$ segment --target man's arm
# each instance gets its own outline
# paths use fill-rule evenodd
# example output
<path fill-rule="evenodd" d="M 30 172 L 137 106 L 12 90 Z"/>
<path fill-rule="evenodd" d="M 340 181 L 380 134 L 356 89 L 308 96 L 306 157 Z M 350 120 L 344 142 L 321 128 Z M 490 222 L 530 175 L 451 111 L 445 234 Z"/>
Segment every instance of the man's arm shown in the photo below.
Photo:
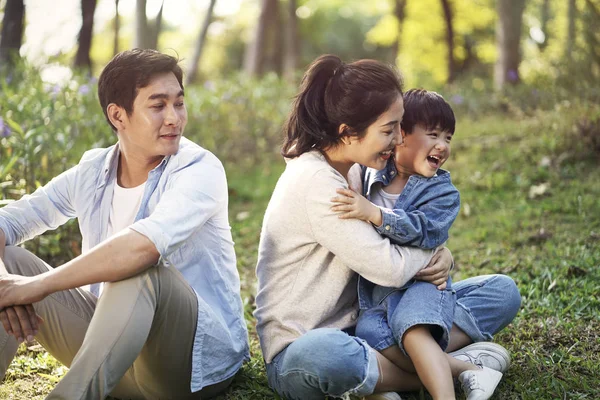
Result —
<path fill-rule="evenodd" d="M 55 292 L 74 288 L 94 283 L 116 281 L 128 278 L 148 268 L 158 262 L 159 254 L 153 243 L 145 236 L 130 229 L 126 229 L 97 246 L 89 252 L 79 256 L 63 265 L 45 273 L 31 277 L 26 277 L 15 275 L 8 275 L 0 278 L 0 309 L 9 306 L 31 304 L 36 302 Z"/>

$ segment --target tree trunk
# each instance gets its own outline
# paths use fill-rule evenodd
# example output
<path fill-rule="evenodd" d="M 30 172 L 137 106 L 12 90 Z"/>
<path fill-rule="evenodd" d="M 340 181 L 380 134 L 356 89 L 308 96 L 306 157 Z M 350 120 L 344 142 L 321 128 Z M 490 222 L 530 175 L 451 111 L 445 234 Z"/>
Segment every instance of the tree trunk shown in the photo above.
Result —
<path fill-rule="evenodd" d="M 0 65 L 5 63 L 10 66 L 13 62 L 13 58 L 19 57 L 19 52 L 22 42 L 23 33 L 24 27 L 25 7 L 23 0 L 7 0 L 4 12 L 0 42 Z"/>
<path fill-rule="evenodd" d="M 274 18 L 278 0 L 262 0 L 261 11 L 257 25 L 253 41 L 247 46 L 244 62 L 244 72 L 250 76 L 255 76 L 263 73 L 266 62 L 268 32 L 272 24 Z"/>
<path fill-rule="evenodd" d="M 519 83 L 520 79 L 518 70 L 520 62 L 520 41 L 522 25 L 522 17 L 524 9 L 525 0 L 497 0 L 498 23 L 496 29 L 496 41 L 498 52 L 498 58 L 495 67 L 494 80 L 496 88 L 500 89 L 508 83 L 513 84 Z"/>
<path fill-rule="evenodd" d="M 162 28 L 162 21 L 164 5 L 164 0 L 162 0 L 161 6 L 157 15 L 154 21 L 154 26 L 151 28 L 149 28 L 149 33 L 147 47 L 153 49 L 158 49 L 158 39 L 160 32 Z"/>
<path fill-rule="evenodd" d="M 267 48 L 267 65 L 265 71 L 274 71 L 276 74 L 281 75 L 283 70 L 284 48 L 285 42 L 284 29 L 280 7 L 280 0 L 273 1 L 273 6 L 272 17 L 267 32 L 268 37 Z"/>
<path fill-rule="evenodd" d="M 148 48 L 148 40 L 149 36 L 147 19 L 146 14 L 146 0 L 136 0 L 135 30 L 134 47 L 143 49 Z"/>
<path fill-rule="evenodd" d="M 211 0 L 202 25 L 199 33 L 194 52 L 191 66 L 186 77 L 186 85 L 195 81 L 197 77 L 197 73 L 201 57 L 202 52 L 207 34 L 207 32 L 211 22 L 214 8 L 217 0 Z"/>
<path fill-rule="evenodd" d="M 407 1 L 405 0 L 395 0 L 394 14 L 398 22 L 398 28 L 397 37 L 392 49 L 392 59 L 394 64 L 396 64 L 400 49 L 402 33 L 403 24 L 406 16 L 405 10 Z"/>
<path fill-rule="evenodd" d="M 576 26 L 575 20 L 576 20 L 577 11 L 576 0 L 568 0 L 568 16 L 567 37 L 565 51 L 566 60 L 570 60 L 572 55 L 572 50 L 575 44 Z"/>
<path fill-rule="evenodd" d="M 547 46 L 549 37 L 548 23 L 550 19 L 550 0 L 543 0 L 540 12 L 541 26 L 540 28 L 544 35 L 544 40 L 542 43 L 538 43 L 538 47 L 542 53 Z"/>
<path fill-rule="evenodd" d="M 294 78 L 294 73 L 298 67 L 300 55 L 300 47 L 298 29 L 298 19 L 296 14 L 297 6 L 297 0 L 288 0 L 287 24 L 285 28 L 285 43 L 283 69 L 285 78 L 290 79 Z"/>
<path fill-rule="evenodd" d="M 446 41 L 448 54 L 447 57 L 447 83 L 453 82 L 456 76 L 456 64 L 454 58 L 454 41 L 453 20 L 453 16 L 451 6 L 449 0 L 441 0 L 442 5 L 444 13 L 444 17 L 446 25 Z"/>
<path fill-rule="evenodd" d="M 120 25 L 120 18 L 118 9 L 119 5 L 119 0 L 115 0 L 115 10 L 114 31 L 113 52 L 113 56 L 117 54 L 119 51 L 119 47 Z"/>
<path fill-rule="evenodd" d="M 78 40 L 78 48 L 73 66 L 87 69 L 89 73 L 91 73 L 92 63 L 91 65 L 90 51 L 92 42 L 94 17 L 97 0 L 81 0 L 82 24 Z"/>

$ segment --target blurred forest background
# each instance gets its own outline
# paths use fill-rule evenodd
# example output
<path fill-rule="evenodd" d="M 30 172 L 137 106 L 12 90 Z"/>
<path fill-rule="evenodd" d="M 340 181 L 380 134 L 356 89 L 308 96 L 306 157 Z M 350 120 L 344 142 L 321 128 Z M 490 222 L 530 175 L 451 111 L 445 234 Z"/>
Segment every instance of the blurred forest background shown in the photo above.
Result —
<path fill-rule="evenodd" d="M 600 82 L 600 0 L 53 0 L 0 0 L 0 207 L 31 192 L 77 162 L 86 149 L 111 145 L 116 139 L 106 123 L 97 100 L 96 77 L 114 53 L 134 47 L 154 48 L 180 58 L 184 69 L 189 120 L 185 135 L 214 152 L 224 162 L 230 185 L 230 214 L 252 347 L 252 358 L 223 399 L 275 399 L 267 385 L 252 316 L 255 288 L 254 268 L 263 213 L 284 163 L 278 153 L 284 121 L 304 68 L 317 56 L 332 52 L 347 61 L 369 57 L 397 65 L 405 78 L 405 88 L 420 87 L 438 91 L 450 102 L 458 119 L 451 160 L 446 164 L 462 197 L 461 213 L 451 232 L 449 244 L 456 261 L 455 280 L 485 273 L 506 273 L 516 280 L 524 300 L 520 315 L 497 339 L 513 354 L 513 364 L 495 395 L 499 399 L 600 399 Z M 0 399 L 42 399 L 67 370 L 37 344 L 22 345 L 0 388 Z M 81 253 L 77 224 L 73 221 L 24 245 L 52 265 L 59 265 Z M 423 392 L 411 398 L 428 398 Z"/>

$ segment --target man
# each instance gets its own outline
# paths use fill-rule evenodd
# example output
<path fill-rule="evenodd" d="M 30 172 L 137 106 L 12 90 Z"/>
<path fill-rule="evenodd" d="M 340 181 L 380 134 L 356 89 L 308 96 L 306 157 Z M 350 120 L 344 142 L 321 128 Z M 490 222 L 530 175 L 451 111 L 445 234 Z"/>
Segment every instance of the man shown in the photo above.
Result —
<path fill-rule="evenodd" d="M 102 399 L 109 395 L 129 399 L 168 399 L 209 398 L 225 390 L 249 353 L 236 262 L 228 219 L 228 196 L 226 178 L 222 164 L 213 154 L 182 137 L 187 120 L 181 70 L 176 59 L 152 50 L 135 49 L 118 54 L 106 66 L 99 79 L 99 99 L 106 118 L 118 137 L 118 143 L 106 149 L 96 149 L 86 152 L 79 163 L 30 195 L 0 209 L 0 349 L 0 377 L 4 375 L 21 341 L 36 338 L 49 352 L 70 369 L 47 398 L 54 399 Z M 54 270 L 31 253 L 15 245 L 60 225 L 76 216 L 83 238 L 83 254 Z"/>

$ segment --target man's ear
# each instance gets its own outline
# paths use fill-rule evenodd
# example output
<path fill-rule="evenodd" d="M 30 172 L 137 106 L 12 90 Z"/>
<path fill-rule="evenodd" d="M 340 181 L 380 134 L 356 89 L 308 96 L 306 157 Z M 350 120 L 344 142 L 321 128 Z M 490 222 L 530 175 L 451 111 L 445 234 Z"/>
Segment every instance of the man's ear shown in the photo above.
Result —
<path fill-rule="evenodd" d="M 125 126 L 124 124 L 126 116 L 126 113 L 124 109 L 114 103 L 112 103 L 107 106 L 107 115 L 110 121 L 117 129 L 117 131 L 123 130 Z"/>

